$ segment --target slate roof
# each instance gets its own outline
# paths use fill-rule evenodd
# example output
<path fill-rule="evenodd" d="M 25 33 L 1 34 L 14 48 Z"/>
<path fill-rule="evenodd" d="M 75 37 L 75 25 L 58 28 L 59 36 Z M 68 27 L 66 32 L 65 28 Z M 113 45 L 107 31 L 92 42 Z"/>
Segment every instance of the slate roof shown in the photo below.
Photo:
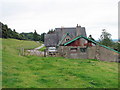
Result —
<path fill-rule="evenodd" d="M 57 46 L 57 43 L 58 45 L 66 33 L 68 33 L 71 35 L 71 39 L 72 38 L 76 37 L 77 33 L 77 29 L 76 28 L 78 27 L 68 27 L 66 28 L 55 28 L 55 33 L 53 34 L 46 34 L 44 39 L 45 43 L 44 41 L 45 46 Z M 86 34 L 85 27 L 81 27 L 80 25 L 79 29 L 80 27 L 80 31 L 81 35 L 86 36 Z"/>
<path fill-rule="evenodd" d="M 69 33 L 72 37 L 75 36 L 76 36 L 76 28 L 71 28 L 73 27 L 69 28 L 55 28 L 56 32 L 58 32 L 61 36 L 62 38 L 62 33 L 67 34 L 65 33 Z"/>
<path fill-rule="evenodd" d="M 58 42 L 58 38 L 57 34 L 46 34 L 44 40 L 45 47 L 46 46 L 48 47 L 53 46 L 57 46 Z"/>
<path fill-rule="evenodd" d="M 68 33 L 66 33 L 59 42 L 57 46 L 59 46 L 68 35 L 71 39 L 73 37 Z"/>
<path fill-rule="evenodd" d="M 80 34 L 84 36 L 87 37 L 85 29 L 85 27 L 81 27 L 82 30 L 80 32 L 82 33 Z"/>

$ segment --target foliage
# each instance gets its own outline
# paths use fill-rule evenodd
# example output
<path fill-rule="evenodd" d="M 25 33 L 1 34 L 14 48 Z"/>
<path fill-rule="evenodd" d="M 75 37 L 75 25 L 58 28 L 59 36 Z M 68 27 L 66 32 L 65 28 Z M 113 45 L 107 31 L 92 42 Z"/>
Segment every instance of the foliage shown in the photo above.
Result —
<path fill-rule="evenodd" d="M 39 36 L 36 31 L 36 29 L 33 34 L 33 40 L 35 41 L 39 41 L 40 40 Z"/>
<path fill-rule="evenodd" d="M 24 40 L 33 40 L 33 32 L 26 33 L 22 32 L 23 33 L 19 33 L 24 36 Z"/>
<path fill-rule="evenodd" d="M 113 36 L 109 33 L 104 29 L 103 28 L 101 38 L 102 40 L 107 39 L 111 39 L 111 36 Z"/>
<path fill-rule="evenodd" d="M 42 33 L 41 36 L 40 40 L 43 42 L 44 42 L 44 37 L 46 33 Z"/>
<path fill-rule="evenodd" d="M 13 29 L 13 31 L 10 27 L 9 29 L 7 25 L 2 23 L 2 31 L 0 29 L 0 32 L 2 32 L 2 35 L 1 37 L 4 38 L 12 38 L 20 40 L 29 40 L 40 41 L 44 42 L 44 34 L 46 33 L 42 33 L 40 36 L 36 31 L 36 29 L 34 33 L 33 32 L 27 33 L 22 32 L 24 33 L 19 33 L 15 31 L 17 30 Z"/>
<path fill-rule="evenodd" d="M 27 41 L 11 39 L 3 39 L 3 47 L 2 51 L 3 55 L 2 67 L 3 71 L 2 73 L 3 75 L 2 80 L 3 78 L 2 84 L 3 88 L 118 88 L 118 63 L 112 62 L 105 62 L 96 60 L 80 59 L 68 59 L 60 57 L 47 57 L 27 56 L 19 56 L 17 52 L 18 52 L 17 49 L 18 45 L 20 48 L 20 43 L 22 44 L 21 46 L 26 47 L 33 48 L 37 47 L 37 43 L 36 43 L 32 41 Z"/>
<path fill-rule="evenodd" d="M 112 48 L 118 51 L 119 53 L 120 51 L 120 43 L 116 42 L 114 42 Z"/>
<path fill-rule="evenodd" d="M 120 53 L 120 43 L 117 43 L 117 48 Z"/>
<path fill-rule="evenodd" d="M 50 29 L 47 34 L 53 34 L 55 31 L 56 30 Z"/>
<path fill-rule="evenodd" d="M 5 24 L 6 25 L 2 24 L 2 38 L 12 38 L 21 40 L 25 37 L 24 36 L 16 32 L 15 29 L 11 30 L 11 28 L 7 28 L 9 27 Z"/>
<path fill-rule="evenodd" d="M 99 40 L 100 44 L 110 47 L 120 52 L 120 43 L 116 42 L 113 42 L 111 38 L 112 35 L 109 33 L 104 29 L 103 28 L 102 34 L 103 35 L 101 35 Z"/>
<path fill-rule="evenodd" d="M 8 26 L 7 25 L 3 25 L 2 23 L 2 37 L 4 38 L 8 38 Z"/>
<path fill-rule="evenodd" d="M 41 48 L 40 51 L 43 51 L 47 48 L 45 46 Z"/>
<path fill-rule="evenodd" d="M 101 35 L 99 40 L 101 45 L 102 43 L 103 45 L 112 47 L 113 43 L 112 39 L 111 38 L 111 34 L 109 33 L 104 29 L 103 28 L 102 35 Z"/>

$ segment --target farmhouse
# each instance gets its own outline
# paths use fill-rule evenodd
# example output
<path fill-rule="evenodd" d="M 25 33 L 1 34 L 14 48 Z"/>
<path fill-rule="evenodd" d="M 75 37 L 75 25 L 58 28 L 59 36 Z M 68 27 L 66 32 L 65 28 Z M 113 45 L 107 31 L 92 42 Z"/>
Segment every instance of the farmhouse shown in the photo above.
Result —
<path fill-rule="evenodd" d="M 120 60 L 120 58 L 118 58 L 120 53 L 111 48 L 108 47 L 100 44 L 98 43 L 90 37 L 91 38 L 87 38 L 86 32 L 84 27 L 79 26 L 77 25 L 76 27 L 70 28 L 56 28 L 54 33 L 52 34 L 46 34 L 45 37 L 45 43 L 44 43 L 46 47 L 56 47 L 59 55 L 60 56 L 67 58 L 88 59 L 96 59 L 104 61 L 119 62 Z"/>
<path fill-rule="evenodd" d="M 77 36 L 82 35 L 86 37 L 86 34 L 85 27 L 82 27 L 77 25 L 76 27 L 72 27 L 64 28 L 65 27 L 59 28 L 55 28 L 55 32 L 51 34 L 46 34 L 45 36 L 44 43 L 46 47 L 52 47 L 50 46 L 54 47 L 58 46 L 60 44 L 61 40 L 63 41 L 64 39 L 64 42 L 69 40 Z"/>

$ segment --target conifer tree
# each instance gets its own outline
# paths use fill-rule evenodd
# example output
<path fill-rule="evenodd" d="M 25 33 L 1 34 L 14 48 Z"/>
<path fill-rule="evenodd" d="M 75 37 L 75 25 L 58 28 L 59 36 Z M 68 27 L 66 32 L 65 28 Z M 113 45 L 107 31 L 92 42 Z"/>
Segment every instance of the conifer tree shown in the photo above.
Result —
<path fill-rule="evenodd" d="M 33 34 L 33 39 L 34 41 L 38 41 L 38 35 L 36 31 L 36 29 Z"/>

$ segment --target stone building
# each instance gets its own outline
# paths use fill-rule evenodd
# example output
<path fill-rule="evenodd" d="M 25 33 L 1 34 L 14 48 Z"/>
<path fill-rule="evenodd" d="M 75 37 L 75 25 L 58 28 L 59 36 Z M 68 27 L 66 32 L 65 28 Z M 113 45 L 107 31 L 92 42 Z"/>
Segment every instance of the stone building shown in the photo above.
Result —
<path fill-rule="evenodd" d="M 62 44 L 60 44 L 60 46 L 58 48 L 58 52 L 60 55 L 60 56 L 68 58 L 81 59 L 95 59 L 105 61 L 116 62 L 120 62 L 120 56 L 119 58 L 120 52 L 117 51 L 113 49 L 106 46 L 100 44 L 95 41 L 88 38 L 80 35 L 80 36 L 74 38 L 70 40 L 69 41 Z M 88 43 L 86 43 L 84 44 L 79 42 L 83 39 Z"/>
<path fill-rule="evenodd" d="M 59 28 L 55 28 L 55 32 L 52 34 L 46 34 L 44 39 L 44 43 L 46 47 L 57 47 L 61 41 L 61 39 L 62 41 L 64 37 L 64 40 L 68 41 L 69 40 L 77 36 L 81 35 L 86 36 L 86 34 L 85 27 L 82 27 L 77 25 L 76 27 L 71 27 L 63 28 L 65 27 Z"/>
<path fill-rule="evenodd" d="M 86 32 L 84 27 L 79 26 L 77 25 L 78 26 L 71 28 L 73 27 L 69 28 L 56 28 L 54 33 L 52 34 L 46 34 L 45 37 L 44 43 L 46 47 L 56 47 L 58 52 L 58 55 L 66 58 L 70 58 L 83 59 L 96 59 L 104 61 L 119 62 L 120 62 L 120 52 L 118 52 L 113 49 L 106 46 L 100 44 L 93 40 L 89 38 L 87 38 Z"/>

